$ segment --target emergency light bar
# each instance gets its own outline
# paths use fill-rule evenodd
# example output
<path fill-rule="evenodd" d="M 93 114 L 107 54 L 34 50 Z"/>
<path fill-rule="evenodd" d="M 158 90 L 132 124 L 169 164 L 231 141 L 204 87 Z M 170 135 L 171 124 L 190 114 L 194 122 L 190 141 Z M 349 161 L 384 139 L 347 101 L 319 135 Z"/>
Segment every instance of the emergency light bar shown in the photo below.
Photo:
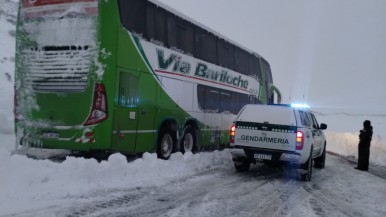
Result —
<path fill-rule="evenodd" d="M 306 109 L 310 108 L 310 106 L 306 104 L 298 103 L 295 103 L 291 104 L 291 107 L 296 108 L 302 108 Z"/>

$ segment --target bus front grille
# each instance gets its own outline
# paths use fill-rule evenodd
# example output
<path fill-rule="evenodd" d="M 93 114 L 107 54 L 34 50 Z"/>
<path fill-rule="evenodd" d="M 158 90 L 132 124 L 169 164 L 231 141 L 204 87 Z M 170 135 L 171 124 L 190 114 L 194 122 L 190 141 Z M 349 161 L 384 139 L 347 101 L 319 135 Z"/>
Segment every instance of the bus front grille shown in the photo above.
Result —
<path fill-rule="evenodd" d="M 30 83 L 32 87 L 35 91 L 46 92 L 82 92 L 87 86 L 90 67 L 92 61 L 91 50 L 88 46 L 46 46 L 41 48 L 34 48 L 23 50 L 23 63 L 26 70 L 26 81 Z"/>

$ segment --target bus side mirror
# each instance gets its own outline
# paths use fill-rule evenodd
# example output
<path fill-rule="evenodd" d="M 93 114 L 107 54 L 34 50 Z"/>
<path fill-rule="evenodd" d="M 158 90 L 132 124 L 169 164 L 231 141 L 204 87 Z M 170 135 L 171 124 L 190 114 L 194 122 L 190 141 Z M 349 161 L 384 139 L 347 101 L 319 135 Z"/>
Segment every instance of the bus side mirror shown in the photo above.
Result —
<path fill-rule="evenodd" d="M 322 130 L 323 130 L 327 129 L 327 125 L 323 123 L 321 123 L 320 128 Z"/>

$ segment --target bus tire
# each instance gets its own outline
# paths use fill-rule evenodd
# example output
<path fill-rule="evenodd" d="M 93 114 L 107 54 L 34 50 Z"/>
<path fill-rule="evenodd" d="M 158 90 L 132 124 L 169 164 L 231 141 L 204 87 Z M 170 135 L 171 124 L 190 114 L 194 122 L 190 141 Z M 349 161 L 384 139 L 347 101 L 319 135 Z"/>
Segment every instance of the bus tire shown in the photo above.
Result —
<path fill-rule="evenodd" d="M 306 170 L 306 173 L 301 173 L 300 176 L 300 181 L 311 181 L 312 175 L 313 160 L 312 158 L 313 154 L 313 150 L 311 147 L 311 150 L 310 155 L 308 159 L 301 167 L 302 169 Z"/>
<path fill-rule="evenodd" d="M 189 125 L 185 128 L 184 133 L 184 134 L 181 140 L 180 145 L 180 149 L 182 153 L 189 152 L 196 153 L 197 151 L 197 144 L 196 131 L 194 127 L 190 125 Z"/>
<path fill-rule="evenodd" d="M 169 159 L 174 149 L 175 140 L 173 135 L 174 135 L 172 130 L 167 127 L 164 127 L 160 129 L 157 146 L 157 154 L 158 158 L 166 160 Z"/>
<path fill-rule="evenodd" d="M 314 163 L 314 167 L 316 168 L 320 168 L 320 169 L 325 167 L 326 151 L 326 145 L 325 143 L 322 155 L 316 158 L 315 157 Z"/>

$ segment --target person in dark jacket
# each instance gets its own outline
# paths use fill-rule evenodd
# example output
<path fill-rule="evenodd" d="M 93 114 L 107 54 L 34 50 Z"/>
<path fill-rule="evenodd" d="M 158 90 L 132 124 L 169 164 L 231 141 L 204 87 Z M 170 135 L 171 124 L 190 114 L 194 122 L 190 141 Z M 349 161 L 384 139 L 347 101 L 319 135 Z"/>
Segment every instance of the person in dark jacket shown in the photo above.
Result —
<path fill-rule="evenodd" d="M 364 129 L 360 130 L 358 149 L 358 166 L 354 168 L 356 169 L 366 171 L 368 170 L 369 162 L 370 148 L 370 144 L 372 139 L 373 129 L 369 120 L 365 120 L 363 124 Z"/>

